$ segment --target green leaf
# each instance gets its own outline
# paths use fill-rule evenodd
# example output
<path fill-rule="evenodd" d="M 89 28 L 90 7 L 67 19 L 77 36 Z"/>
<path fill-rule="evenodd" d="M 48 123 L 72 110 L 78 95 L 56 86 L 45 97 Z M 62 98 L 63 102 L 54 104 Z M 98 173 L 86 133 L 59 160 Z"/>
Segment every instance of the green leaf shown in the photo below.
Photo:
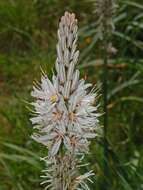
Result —
<path fill-rule="evenodd" d="M 34 153 L 32 151 L 28 150 L 25 148 L 20 147 L 16 145 L 8 143 L 3 143 L 3 145 L 17 151 L 24 154 L 25 153 L 39 160 L 39 156 L 38 156 Z"/>
<path fill-rule="evenodd" d="M 11 154 L 0 153 L 0 158 L 5 159 L 16 162 L 25 162 L 33 166 L 38 169 L 41 169 L 40 164 L 41 163 L 35 160 L 30 157 L 28 157 L 21 155 L 13 154 L 9 155 Z"/>
<path fill-rule="evenodd" d="M 122 186 L 126 189 L 124 190 L 134 190 L 128 182 L 123 176 L 124 175 L 121 175 L 118 171 L 117 173 L 119 177 L 122 182 L 122 184 L 121 182 Z"/>
<path fill-rule="evenodd" d="M 126 4 L 133 7 L 138 8 L 142 10 L 143 10 L 143 5 L 138 3 L 134 1 L 124 1 L 124 4 Z"/>

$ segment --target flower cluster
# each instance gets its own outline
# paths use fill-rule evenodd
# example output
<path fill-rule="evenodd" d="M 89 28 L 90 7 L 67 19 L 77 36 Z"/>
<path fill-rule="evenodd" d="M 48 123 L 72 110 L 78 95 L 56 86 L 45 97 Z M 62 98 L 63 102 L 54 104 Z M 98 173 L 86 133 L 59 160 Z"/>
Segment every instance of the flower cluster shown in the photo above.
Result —
<path fill-rule="evenodd" d="M 41 79 L 41 83 L 33 87 L 32 96 L 36 99 L 32 104 L 34 107 L 34 115 L 31 119 L 33 126 L 34 124 L 35 131 L 31 137 L 38 142 L 44 144 L 48 149 L 49 153 L 48 160 L 52 159 L 53 161 L 51 165 L 55 168 L 58 163 L 60 168 L 62 167 L 63 159 L 69 160 L 68 155 L 74 155 L 88 151 L 89 140 L 96 136 L 96 131 L 98 124 L 98 119 L 97 106 L 95 106 L 95 100 L 97 96 L 97 91 L 93 88 L 89 92 L 89 89 L 92 85 L 89 83 L 85 83 L 85 80 L 79 78 L 80 76 L 79 71 L 76 67 L 78 61 L 79 53 L 77 49 L 77 41 L 78 37 L 77 30 L 78 30 L 77 21 L 74 14 L 71 14 L 65 11 L 65 15 L 61 18 L 58 31 L 57 58 L 55 65 L 55 73 L 53 74 L 52 81 L 50 81 L 46 74 L 43 73 Z M 65 152 L 65 155 L 58 162 L 60 152 Z M 91 174 L 89 173 L 87 177 Z M 73 163 L 75 159 L 73 159 Z M 81 178 L 77 179 L 80 180 Z"/>
<path fill-rule="evenodd" d="M 52 82 L 51 82 L 46 75 L 43 75 L 41 79 L 41 86 L 33 86 L 32 96 L 36 98 L 36 102 L 32 103 L 35 108 L 35 116 L 31 120 L 38 132 L 33 134 L 33 138 L 37 141 L 45 145 L 49 148 L 49 153 L 52 157 L 57 154 L 61 145 L 64 144 L 66 148 L 70 151 L 74 151 L 81 152 L 87 150 L 89 144 L 88 139 L 95 137 L 96 133 L 96 129 L 98 122 L 98 117 L 97 108 L 94 103 L 97 93 L 92 91 L 88 93 L 88 88 L 92 86 L 90 83 L 86 84 L 84 79 L 79 79 L 79 70 L 75 68 L 78 60 L 79 52 L 76 48 L 77 36 L 77 21 L 74 14 L 70 14 L 66 12 L 65 15 L 61 19 L 58 32 L 58 37 L 57 52 L 58 56 L 56 62 L 56 69 L 57 75 L 53 75 Z"/>
<path fill-rule="evenodd" d="M 86 164 L 82 164 L 83 156 L 78 159 L 74 156 L 76 155 L 69 154 L 67 154 L 63 156 L 59 155 L 57 157 L 49 158 L 44 158 L 44 160 L 46 163 L 46 169 L 43 170 L 43 174 L 44 173 L 41 177 L 45 180 L 40 184 L 46 184 L 46 185 L 45 189 L 58 190 L 80 190 L 84 189 L 85 190 L 90 190 L 85 182 L 85 179 L 87 182 L 87 180 L 93 183 L 90 178 L 90 177 L 94 175 L 95 174 L 91 171 L 88 172 L 82 175 L 79 174 L 79 168 L 86 166 L 88 165 Z"/>
<path fill-rule="evenodd" d="M 95 12 L 97 16 L 98 20 L 97 21 L 97 32 L 98 36 L 102 41 L 104 37 L 105 34 L 107 36 L 108 35 L 110 36 L 112 32 L 115 28 L 113 20 L 113 17 L 115 13 L 115 11 L 117 7 L 116 0 L 96 0 L 94 1 L 95 7 Z"/>

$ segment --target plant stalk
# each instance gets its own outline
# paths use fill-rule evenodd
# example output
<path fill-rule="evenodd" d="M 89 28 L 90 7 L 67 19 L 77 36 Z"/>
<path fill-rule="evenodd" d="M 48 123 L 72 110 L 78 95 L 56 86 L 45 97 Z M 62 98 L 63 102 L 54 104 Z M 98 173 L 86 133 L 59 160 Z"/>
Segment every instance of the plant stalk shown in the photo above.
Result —
<path fill-rule="evenodd" d="M 108 49 L 107 51 L 108 47 L 108 39 L 106 35 L 104 35 L 103 50 L 103 99 L 104 103 L 103 107 L 104 113 L 104 132 L 103 130 L 104 134 L 104 172 L 105 176 L 108 176 L 108 148 L 107 137 L 108 121 L 108 108 L 107 110 L 108 102 L 107 98 L 108 94 Z M 108 189 L 107 183 L 105 189 Z"/>

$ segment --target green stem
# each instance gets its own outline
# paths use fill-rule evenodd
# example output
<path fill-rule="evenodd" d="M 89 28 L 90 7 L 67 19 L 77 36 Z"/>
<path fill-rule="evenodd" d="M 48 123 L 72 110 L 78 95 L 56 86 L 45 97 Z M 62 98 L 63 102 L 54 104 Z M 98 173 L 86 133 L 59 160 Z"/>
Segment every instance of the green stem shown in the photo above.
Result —
<path fill-rule="evenodd" d="M 104 134 L 105 136 L 107 132 L 108 120 L 108 113 L 107 106 L 108 102 L 107 104 L 108 87 L 108 66 L 107 68 L 108 62 L 107 47 L 107 43 L 104 43 L 103 56 L 104 57 L 103 60 L 104 67 L 102 68 L 104 69 L 103 74 L 103 91 L 104 107 Z"/>
<path fill-rule="evenodd" d="M 104 68 L 103 73 L 103 93 L 104 107 L 103 105 L 104 113 L 104 172 L 105 176 L 108 176 L 108 151 L 107 136 L 108 120 L 108 111 L 107 107 L 108 103 L 107 99 L 108 93 L 108 54 L 107 50 L 108 46 L 108 42 L 107 37 L 104 38 L 103 47 L 103 66 L 104 64 L 103 70 Z M 107 185 L 106 188 L 107 189 L 108 189 Z"/>

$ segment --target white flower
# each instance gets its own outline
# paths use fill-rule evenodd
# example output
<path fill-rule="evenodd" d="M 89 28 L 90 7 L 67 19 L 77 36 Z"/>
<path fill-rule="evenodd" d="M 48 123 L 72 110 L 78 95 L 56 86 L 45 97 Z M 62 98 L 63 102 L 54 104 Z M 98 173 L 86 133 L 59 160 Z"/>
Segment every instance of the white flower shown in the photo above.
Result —
<path fill-rule="evenodd" d="M 67 154 L 69 155 L 64 155 L 64 157 L 59 156 L 49 159 L 45 158 L 42 160 L 44 160 L 46 164 L 46 168 L 47 169 L 43 170 L 43 175 L 41 176 L 43 179 L 42 185 L 45 184 L 45 190 L 51 189 L 52 190 L 76 190 L 89 190 L 89 188 L 86 182 L 89 181 L 92 183 L 94 182 L 89 178 L 95 174 L 91 171 L 88 172 L 82 175 L 79 174 L 79 168 L 87 166 L 89 164 L 81 164 L 83 157 L 79 159 L 75 158 L 74 155 Z"/>
<path fill-rule="evenodd" d="M 30 120 L 34 126 L 35 131 L 32 136 L 33 139 L 47 147 L 49 155 L 43 159 L 48 167 L 43 171 L 45 175 L 42 176 L 45 180 L 41 183 L 46 185 L 45 189 L 58 190 L 89 190 L 89 188 L 85 181 L 90 181 L 89 177 L 95 174 L 91 171 L 79 176 L 79 168 L 86 165 L 81 164 L 83 158 L 79 159 L 79 154 L 83 154 L 84 152 L 88 152 L 88 148 L 91 139 L 95 138 L 97 136 L 98 118 L 100 115 L 97 111 L 98 106 L 95 105 L 95 101 L 97 97 L 97 93 L 95 89 L 89 90 L 93 85 L 89 83 L 86 83 L 84 79 L 80 79 L 80 75 L 79 71 L 76 67 L 78 61 L 79 53 L 77 49 L 77 21 L 74 14 L 66 13 L 61 19 L 59 26 L 58 32 L 57 55 L 55 66 L 56 74 L 53 74 L 52 80 L 50 81 L 45 73 L 41 76 L 41 82 L 35 85 L 31 94 L 34 97 L 35 101 L 31 103 L 34 107 L 34 111 L 33 116 Z"/>
<path fill-rule="evenodd" d="M 31 104 L 34 106 L 35 114 L 31 119 L 33 125 L 35 125 L 36 131 L 32 136 L 36 141 L 41 143 L 48 147 L 50 156 L 53 156 L 57 154 L 61 146 L 65 145 L 64 146 L 68 151 L 73 152 L 83 152 L 88 150 L 89 140 L 96 136 L 96 129 L 98 125 L 98 117 L 97 108 L 94 104 L 98 93 L 91 91 L 90 93 L 89 88 L 93 85 L 86 83 L 84 79 L 79 79 L 79 70 L 75 68 L 78 61 L 79 53 L 76 49 L 77 37 L 77 21 L 74 14 L 66 13 L 61 19 L 59 26 L 58 35 L 57 54 L 57 58 L 55 66 L 56 72 L 58 74 L 54 75 L 51 82 L 45 74 L 41 78 L 41 82 L 38 86 L 34 86 L 33 90 L 31 95 L 37 100 Z"/>

